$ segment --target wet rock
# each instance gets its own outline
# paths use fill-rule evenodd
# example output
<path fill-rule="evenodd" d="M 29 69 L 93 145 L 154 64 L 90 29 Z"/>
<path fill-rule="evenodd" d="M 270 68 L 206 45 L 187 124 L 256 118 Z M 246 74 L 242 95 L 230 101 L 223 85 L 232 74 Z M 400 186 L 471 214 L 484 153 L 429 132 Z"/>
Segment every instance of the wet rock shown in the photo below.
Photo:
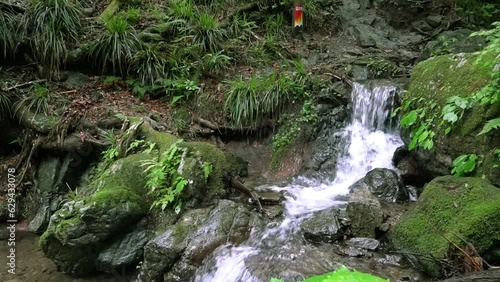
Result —
<path fill-rule="evenodd" d="M 305 239 L 310 242 L 315 243 L 332 243 L 337 241 L 342 238 L 345 233 L 341 224 L 338 217 L 339 213 L 338 208 L 331 208 L 319 211 L 313 213 L 311 217 L 303 221 L 300 226 L 301 230 Z"/>
<path fill-rule="evenodd" d="M 443 16 L 441 15 L 430 15 L 425 18 L 425 20 L 430 26 L 434 28 L 438 27 L 441 23 L 443 19 Z"/>
<path fill-rule="evenodd" d="M 148 242 L 144 248 L 144 258 L 140 273 L 138 277 L 138 281 L 163 281 L 163 274 L 171 269 L 174 264 L 179 260 L 183 252 L 192 238 L 193 232 L 202 224 L 206 217 L 209 209 L 199 209 L 186 212 L 175 225 L 171 226 L 160 235 L 154 239 Z"/>
<path fill-rule="evenodd" d="M 337 250 L 336 254 L 337 253 L 344 256 L 355 257 L 364 257 L 368 255 L 367 251 L 359 248 L 348 246 L 347 247 L 343 247 L 338 250 Z"/>
<path fill-rule="evenodd" d="M 310 153 L 306 154 L 310 156 L 304 160 L 303 170 L 305 170 L 305 174 L 314 175 L 319 174 L 323 171 L 327 171 L 329 176 L 333 178 L 334 177 L 337 166 L 338 157 L 344 149 L 344 143 L 340 131 L 345 127 L 348 116 L 348 112 L 346 106 L 340 106 L 336 107 L 325 105 L 317 110 L 319 117 L 318 126 L 314 135 L 314 140 L 310 145 Z"/>
<path fill-rule="evenodd" d="M 61 162 L 59 158 L 53 157 L 48 157 L 42 160 L 38 168 L 37 176 L 38 178 L 38 187 L 40 197 L 38 210 L 33 218 L 30 222 L 28 227 L 29 231 L 36 233 L 44 232 L 48 225 L 50 217 L 54 211 L 51 207 L 58 204 L 59 200 L 57 197 L 58 191 L 58 187 L 57 185 L 60 180 Z M 63 170 L 68 168 L 69 159 L 67 157 Z"/>
<path fill-rule="evenodd" d="M 116 271 L 136 265 L 142 257 L 143 253 L 143 248 L 149 239 L 148 233 L 145 227 L 145 220 L 142 220 L 135 229 L 119 239 L 113 240 L 112 244 L 99 253 L 97 260 L 97 269 L 106 272 Z"/>
<path fill-rule="evenodd" d="M 396 225 L 392 227 L 387 236 L 389 244 L 392 248 L 404 254 L 426 254 L 426 256 L 415 256 L 407 255 L 408 260 L 431 276 L 439 277 L 443 273 L 439 261 L 445 258 L 450 243 L 442 238 L 454 238 L 458 233 L 467 242 L 472 243 L 481 256 L 498 243 L 500 224 L 500 189 L 492 185 L 486 180 L 480 178 L 445 176 L 436 178 L 426 185 L 416 205 L 407 212 Z M 430 256 L 434 257 L 433 261 L 425 258 Z M 444 233 L 440 235 L 434 228 Z"/>
<path fill-rule="evenodd" d="M 419 20 L 412 23 L 413 28 L 420 32 L 428 32 L 433 30 L 433 28 L 427 21 L 423 20 Z"/>
<path fill-rule="evenodd" d="M 146 154 L 135 154 L 119 160 L 114 163 L 97 179 L 84 189 L 98 191 L 90 196 L 78 201 L 69 201 L 59 210 L 51 216 L 49 225 L 46 232 L 40 238 L 40 245 L 46 256 L 53 260 L 60 271 L 80 275 L 94 270 L 97 257 L 104 242 L 120 232 L 127 229 L 138 221 L 147 213 L 149 208 L 143 195 L 146 195 L 144 174 L 141 162 L 152 157 Z"/>
<path fill-rule="evenodd" d="M 350 224 L 350 228 L 353 236 L 362 237 L 375 238 L 376 229 L 382 224 L 384 214 L 379 201 L 368 189 L 356 189 L 349 197 L 348 204 L 346 210 Z"/>
<path fill-rule="evenodd" d="M 388 255 L 386 254 L 384 258 L 380 258 L 376 259 L 376 261 L 383 265 L 401 266 L 404 265 L 404 260 L 402 256 L 398 255 Z"/>
<path fill-rule="evenodd" d="M 365 189 L 369 191 L 374 195 L 384 201 L 389 202 L 402 202 L 408 200 L 408 195 L 406 189 L 397 173 L 392 170 L 383 168 L 377 168 L 367 173 L 366 176 L 355 183 L 349 188 L 351 192 L 362 189 Z"/>
<path fill-rule="evenodd" d="M 368 250 L 373 250 L 377 249 L 380 243 L 378 240 L 370 238 L 366 238 L 356 237 L 358 238 L 353 238 L 346 241 L 345 242 L 346 245 L 351 247 L 360 248 Z"/>

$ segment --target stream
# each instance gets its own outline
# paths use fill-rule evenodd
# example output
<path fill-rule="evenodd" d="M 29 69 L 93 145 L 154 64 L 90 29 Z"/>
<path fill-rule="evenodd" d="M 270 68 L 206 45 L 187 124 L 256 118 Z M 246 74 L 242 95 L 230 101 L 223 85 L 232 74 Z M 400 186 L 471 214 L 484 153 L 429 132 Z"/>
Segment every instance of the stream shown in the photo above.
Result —
<path fill-rule="evenodd" d="M 391 123 L 390 114 L 395 105 L 398 88 L 385 82 L 372 81 L 366 85 L 355 83 L 352 92 L 353 113 L 351 122 L 341 133 L 347 145 L 338 163 L 337 174 L 333 181 L 308 179 L 304 177 L 298 177 L 285 187 L 272 186 L 257 188 L 284 191 L 286 196 L 284 220 L 280 223 L 268 225 L 263 231 L 254 231 L 246 242 L 238 246 L 227 245 L 218 248 L 197 272 L 195 282 L 209 282 L 214 281 L 237 282 L 242 281 L 249 282 L 268 281 L 270 276 L 285 279 L 300 279 L 303 274 L 317 274 L 332 271 L 338 264 L 329 257 L 329 251 L 319 246 L 306 245 L 298 234 L 300 222 L 306 218 L 313 212 L 334 206 L 345 207 L 349 187 L 373 168 L 392 168 L 391 160 L 395 149 L 403 144 L 398 133 L 397 125 Z M 355 260 L 343 263 L 355 269 L 384 274 L 384 270 L 375 271 Z M 385 277 L 391 277 L 396 269 L 386 269 Z"/>

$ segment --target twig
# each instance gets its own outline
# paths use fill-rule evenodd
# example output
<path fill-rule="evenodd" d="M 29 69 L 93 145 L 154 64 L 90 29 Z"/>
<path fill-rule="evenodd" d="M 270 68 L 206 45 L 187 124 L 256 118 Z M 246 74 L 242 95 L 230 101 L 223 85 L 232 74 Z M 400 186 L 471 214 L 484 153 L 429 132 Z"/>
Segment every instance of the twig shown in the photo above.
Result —
<path fill-rule="evenodd" d="M 3 89 L 2 90 L 7 92 L 12 90 L 15 89 L 23 87 L 34 84 L 35 83 L 40 83 L 48 81 L 45 79 L 40 79 L 38 80 L 31 81 L 24 83 L 15 85 L 15 86 L 10 87 Z"/>
<path fill-rule="evenodd" d="M 67 90 L 69 91 L 58 92 L 57 94 L 61 95 L 64 94 L 74 93 L 78 91 L 76 90 Z"/>
<path fill-rule="evenodd" d="M 500 269 L 500 267 L 498 266 L 493 266 L 491 265 L 485 260 L 480 256 L 479 256 L 482 260 L 487 266 L 488 268 L 499 269 Z M 452 232 L 452 233 L 466 244 L 469 244 L 469 242 L 468 242 L 462 237 L 458 234 L 453 231 Z"/>
<path fill-rule="evenodd" d="M 249 188 L 248 188 L 245 186 L 239 181 L 231 177 L 230 182 L 232 187 L 245 194 L 253 199 L 255 204 L 258 206 L 258 210 L 262 213 L 263 209 L 258 196 L 254 191 Z"/>
<path fill-rule="evenodd" d="M 428 224 L 441 236 L 447 241 L 459 250 L 471 261 L 473 265 L 476 269 L 480 269 L 480 267 L 476 262 L 469 254 L 456 244 L 450 240 L 438 229 L 429 222 L 431 221 L 427 221 Z"/>

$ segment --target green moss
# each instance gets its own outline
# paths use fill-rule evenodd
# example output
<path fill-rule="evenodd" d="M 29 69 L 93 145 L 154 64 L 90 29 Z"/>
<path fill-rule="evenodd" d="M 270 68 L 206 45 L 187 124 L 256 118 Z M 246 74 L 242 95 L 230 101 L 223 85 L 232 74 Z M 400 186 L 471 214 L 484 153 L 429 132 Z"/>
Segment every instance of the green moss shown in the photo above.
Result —
<path fill-rule="evenodd" d="M 185 142 L 183 145 L 188 148 L 189 152 L 193 154 L 197 158 L 209 163 L 212 164 L 213 168 L 212 172 L 209 177 L 207 183 L 207 197 L 211 197 L 223 194 L 224 192 L 225 185 L 223 181 L 225 177 L 224 173 L 229 172 L 229 164 L 226 160 L 225 154 L 219 149 L 213 145 L 208 143 L 202 142 Z"/>
<path fill-rule="evenodd" d="M 46 231 L 47 232 L 45 232 L 41 235 L 39 239 L 38 244 L 42 249 L 46 248 L 48 239 L 50 233 Z"/>
<path fill-rule="evenodd" d="M 430 255 L 436 259 L 444 259 L 449 246 L 449 242 L 433 228 L 431 224 L 443 233 L 445 237 L 463 247 L 464 243 L 454 234 L 459 235 L 473 244 L 480 253 L 490 249 L 500 237 L 500 190 L 492 185 L 487 181 L 479 178 L 459 178 L 451 176 L 443 176 L 435 179 L 426 186 L 416 206 L 409 210 L 395 227 L 390 231 L 388 238 L 392 246 L 399 250 L 425 255 Z M 430 274 L 434 276 L 440 276 L 440 266 L 433 260 L 421 260 L 423 268 Z"/>
<path fill-rule="evenodd" d="M 160 150 L 162 152 L 167 150 L 172 145 L 177 141 L 177 139 L 174 135 L 162 132 L 159 132 L 155 130 L 150 126 L 146 124 L 144 124 L 140 126 L 140 130 L 146 139 L 156 144 Z"/>

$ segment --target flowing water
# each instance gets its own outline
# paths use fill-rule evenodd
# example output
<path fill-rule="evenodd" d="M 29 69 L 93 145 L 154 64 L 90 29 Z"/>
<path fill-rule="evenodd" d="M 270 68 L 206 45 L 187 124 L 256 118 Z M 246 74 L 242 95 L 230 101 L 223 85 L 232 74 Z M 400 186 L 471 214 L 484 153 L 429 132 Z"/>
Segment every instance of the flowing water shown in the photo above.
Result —
<path fill-rule="evenodd" d="M 271 224 L 261 231 L 254 231 L 246 242 L 238 246 L 227 245 L 218 248 L 211 258 L 199 269 L 195 278 L 195 282 L 210 282 L 214 281 L 235 282 L 269 281 L 270 276 L 292 279 L 298 279 L 305 275 L 331 271 L 337 265 L 321 248 L 304 244 L 298 234 L 300 222 L 314 211 L 322 210 L 336 205 L 340 206 L 345 205 L 345 197 L 338 197 L 348 194 L 350 186 L 374 168 L 392 168 L 391 160 L 394 152 L 402 143 L 397 131 L 397 126 L 391 123 L 390 112 L 394 108 L 398 89 L 392 85 L 377 85 L 372 83 L 365 85 L 354 83 L 352 94 L 353 115 L 351 123 L 340 133 L 348 144 L 338 162 L 337 175 L 333 181 L 325 180 L 321 181 L 299 177 L 286 187 L 266 187 L 278 191 L 284 190 L 286 196 L 284 220 L 279 224 Z"/>

